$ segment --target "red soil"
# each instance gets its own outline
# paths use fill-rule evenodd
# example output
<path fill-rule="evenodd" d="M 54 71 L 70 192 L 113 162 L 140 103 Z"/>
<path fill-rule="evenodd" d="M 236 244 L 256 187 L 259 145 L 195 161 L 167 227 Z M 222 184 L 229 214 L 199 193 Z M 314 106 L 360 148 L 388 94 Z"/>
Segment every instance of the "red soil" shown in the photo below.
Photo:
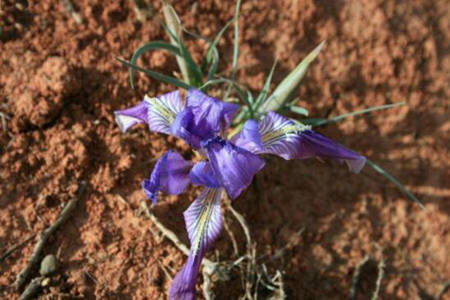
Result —
<path fill-rule="evenodd" d="M 299 89 L 300 104 L 308 108 L 314 117 L 333 116 L 371 106 L 406 100 L 407 106 L 352 119 L 322 128 L 321 132 L 367 156 L 394 174 L 426 203 L 426 209 L 421 209 L 368 167 L 359 175 L 350 174 L 345 168 L 329 162 L 321 163 L 315 160 L 287 162 L 270 157 L 264 171 L 257 175 L 257 186 L 249 189 L 233 204 L 247 219 L 259 255 L 272 254 L 285 245 L 299 228 L 305 227 L 304 233 L 282 257 L 266 262 L 270 272 L 281 269 L 288 299 L 313 299 L 348 298 L 353 270 L 367 253 L 378 261 L 384 257 L 387 266 L 380 293 L 382 299 L 414 299 L 435 296 L 450 278 L 449 184 L 450 104 L 450 7 L 447 1 L 249 1 L 242 1 L 241 46 L 239 80 L 255 91 L 260 90 L 274 60 L 280 61 L 273 80 L 278 82 L 322 39 L 328 42 Z M 0 24 L 0 111 L 12 117 L 0 131 L 0 252 L 49 226 L 56 218 L 63 204 L 74 196 L 82 179 L 89 184 L 76 212 L 47 245 L 44 252 L 56 254 L 62 267 L 41 294 L 50 299 L 79 296 L 91 299 L 165 299 L 171 281 L 163 269 L 173 276 L 185 261 L 184 255 L 168 241 L 152 233 L 156 229 L 150 220 L 135 214 L 145 196 L 139 184 L 148 175 L 156 160 L 165 150 L 175 147 L 187 154 L 185 147 L 174 139 L 148 132 L 143 126 L 123 135 L 113 121 L 113 111 L 137 103 L 145 94 L 157 95 L 174 88 L 139 75 L 136 91 L 129 87 L 127 70 L 116 61 L 116 57 L 129 58 L 135 49 L 146 41 L 166 39 L 156 16 L 142 24 L 138 21 L 131 1 L 79 1 L 76 7 L 85 22 L 77 25 L 58 1 L 44 1 L 19 7 L 7 0 L 1 9 L 0 16 L 8 16 Z M 233 16 L 234 4 L 230 1 L 177 1 L 175 8 L 189 30 L 211 37 Z M 162 197 L 157 210 L 157 217 L 186 241 L 182 213 L 199 191 L 192 189 L 181 197 Z M 12 286 L 16 275 L 26 264 L 35 242 L 31 242 L 0 263 L 0 294 L 3 299 L 15 299 L 20 295 Z M 176 70 L 175 59 L 166 53 L 156 52 L 145 56 L 141 64 L 169 74 Z M 233 276 L 230 281 L 214 283 L 217 299 L 231 299 L 243 293 L 239 278 Z M 209 257 L 225 260 L 234 258 L 228 235 L 223 233 Z M 365 300 L 373 289 L 377 268 L 368 266 L 361 276 L 360 298 Z M 232 60 L 232 33 L 231 29 L 220 44 L 223 66 Z M 226 218 L 234 229 L 243 252 L 245 239 L 236 222 L 227 214 Z M 204 44 L 187 40 L 196 60 L 202 56 Z M 154 8 L 157 14 L 160 7 L 158 2 Z"/>

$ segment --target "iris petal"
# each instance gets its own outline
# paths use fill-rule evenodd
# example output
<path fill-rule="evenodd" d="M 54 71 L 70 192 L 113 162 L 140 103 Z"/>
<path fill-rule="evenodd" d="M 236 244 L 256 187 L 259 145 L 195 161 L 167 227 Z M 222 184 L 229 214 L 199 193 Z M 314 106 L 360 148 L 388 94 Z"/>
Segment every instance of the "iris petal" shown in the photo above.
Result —
<path fill-rule="evenodd" d="M 149 179 L 144 180 L 143 185 L 144 190 L 148 198 L 152 200 L 153 204 L 157 202 L 157 196 L 158 190 L 168 194 L 175 195 L 181 194 L 190 182 L 189 173 L 192 166 L 191 162 L 185 160 L 179 153 L 172 151 L 168 151 L 159 159 L 154 168 Z"/>
<path fill-rule="evenodd" d="M 257 120 L 247 120 L 244 124 L 242 129 L 231 141 L 237 146 L 245 149 L 253 153 L 257 153 L 263 150 L 263 145 L 261 133 L 259 132 L 259 128 Z"/>
<path fill-rule="evenodd" d="M 187 94 L 187 106 L 192 108 L 194 114 L 196 118 L 196 123 L 200 123 L 200 120 L 205 120 L 208 127 L 211 132 L 218 133 L 223 129 L 227 128 L 236 114 L 239 109 L 239 105 L 231 103 L 227 103 L 214 98 L 207 95 L 198 90 L 194 89 L 190 89 Z"/>
<path fill-rule="evenodd" d="M 353 151 L 352 151 L 341 145 L 336 143 L 322 135 L 310 130 L 308 130 L 301 133 L 301 145 L 296 158 L 304 158 L 318 156 L 316 157 L 336 159 L 340 162 L 345 162 L 351 171 L 355 173 L 359 173 L 366 163 L 366 158 Z"/>
<path fill-rule="evenodd" d="M 123 132 L 127 131 L 130 127 L 140 123 L 147 123 L 149 127 L 152 131 L 170 134 L 170 126 L 178 113 L 182 111 L 185 106 L 178 90 L 161 96 L 151 98 L 147 96 L 145 96 L 143 101 L 136 106 L 128 109 L 116 111 L 114 112 L 116 121 L 120 128 Z"/>
<path fill-rule="evenodd" d="M 217 137 L 204 143 L 204 148 L 205 148 L 213 170 L 219 183 L 226 189 L 228 195 L 233 199 L 237 198 L 241 193 L 251 182 L 255 174 L 264 167 L 265 163 L 260 157 L 242 148 L 236 146 L 230 142 Z"/>
<path fill-rule="evenodd" d="M 195 164 L 190 173 L 190 179 L 193 184 L 204 185 L 204 186 L 217 188 L 220 187 L 220 183 L 217 180 L 209 162 L 202 161 Z"/>
<path fill-rule="evenodd" d="M 148 106 L 146 102 L 142 101 L 139 105 L 127 109 L 116 111 L 114 112 L 115 116 L 115 120 L 122 132 L 126 132 L 129 128 L 137 124 L 147 122 Z"/>
<path fill-rule="evenodd" d="M 191 108 L 187 107 L 182 112 L 178 114 L 176 118 L 172 124 L 170 129 L 172 134 L 175 136 L 185 140 L 188 144 L 197 149 L 200 148 L 200 143 L 202 139 L 209 136 L 209 129 L 201 124 L 203 123 L 197 124 L 195 122 L 195 117 L 193 112 Z"/>
<path fill-rule="evenodd" d="M 223 220 L 221 210 L 221 200 L 223 193 L 223 189 L 205 188 L 199 196 L 184 213 L 185 221 L 191 245 L 190 252 L 187 262 L 179 273 L 175 277 L 172 283 L 169 293 L 169 299 L 195 299 L 195 286 L 202 258 L 209 249 L 220 233 L 222 229 Z"/>
<path fill-rule="evenodd" d="M 296 123 L 280 115 L 270 111 L 259 124 L 259 131 L 261 134 L 263 142 L 263 150 L 257 153 L 265 153 L 277 155 L 287 160 L 294 159 L 301 159 L 313 157 L 329 158 L 338 160 L 340 162 L 344 161 L 352 172 L 358 173 L 362 169 L 366 162 L 366 158 L 327 138 L 313 131 L 307 126 Z"/>
<path fill-rule="evenodd" d="M 150 130 L 157 132 L 168 134 L 171 134 L 170 127 L 175 119 L 176 115 L 181 112 L 184 108 L 184 104 L 179 91 L 175 91 L 168 93 L 161 96 L 151 98 L 146 96 L 144 100 L 148 105 L 148 123 Z"/>

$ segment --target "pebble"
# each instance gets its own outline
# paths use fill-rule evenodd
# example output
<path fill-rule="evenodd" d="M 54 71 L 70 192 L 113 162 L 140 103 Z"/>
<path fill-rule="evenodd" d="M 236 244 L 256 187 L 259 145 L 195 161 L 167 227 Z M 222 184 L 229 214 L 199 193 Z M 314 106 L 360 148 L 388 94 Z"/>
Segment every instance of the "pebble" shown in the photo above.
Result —
<path fill-rule="evenodd" d="M 45 256 L 41 263 L 40 267 L 40 271 L 39 271 L 42 276 L 47 276 L 52 274 L 55 273 L 58 267 L 57 259 L 56 258 L 53 254 L 48 254 L 50 255 Z"/>

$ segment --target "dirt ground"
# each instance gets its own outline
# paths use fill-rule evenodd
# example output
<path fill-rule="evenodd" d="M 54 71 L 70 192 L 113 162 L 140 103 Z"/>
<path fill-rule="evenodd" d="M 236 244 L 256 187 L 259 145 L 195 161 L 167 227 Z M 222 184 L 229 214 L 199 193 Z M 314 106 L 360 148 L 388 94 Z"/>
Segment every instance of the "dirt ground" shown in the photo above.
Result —
<path fill-rule="evenodd" d="M 411 202 L 389 182 L 367 167 L 357 176 L 337 164 L 312 160 L 288 162 L 269 157 L 265 170 L 256 176 L 256 183 L 234 203 L 234 208 L 245 216 L 260 255 L 265 255 L 268 271 L 281 270 L 287 299 L 348 299 L 355 267 L 368 254 L 374 259 L 362 269 L 357 299 L 370 299 L 378 273 L 377 264 L 383 259 L 386 266 L 379 299 L 434 299 L 450 279 L 450 151 L 450 7 L 447 1 L 382 1 L 244 0 L 242 6 L 240 67 L 237 78 L 255 92 L 260 90 L 274 60 L 280 61 L 273 77 L 276 84 L 316 45 L 325 39 L 327 43 L 299 89 L 300 102 L 315 117 L 332 116 L 376 105 L 406 101 L 405 106 L 323 127 L 320 132 L 365 155 L 395 175 L 425 203 L 426 210 Z M 149 174 L 157 158 L 169 148 L 175 148 L 187 155 L 186 147 L 174 139 L 148 132 L 143 125 L 123 135 L 114 122 L 113 111 L 136 104 L 145 94 L 158 95 L 174 88 L 139 75 L 135 91 L 129 87 L 127 70 L 116 61 L 116 57 L 129 58 L 137 47 L 150 40 L 164 40 L 166 36 L 158 22 L 160 5 L 156 0 L 148 21 L 140 22 L 132 1 L 73 0 L 76 15 L 70 14 L 60 1 L 2 1 L 0 5 L 0 115 L 3 121 L 0 130 L 0 256 L 10 247 L 43 230 L 55 221 L 64 204 L 75 196 L 82 180 L 89 183 L 74 214 L 48 242 L 44 254 L 55 254 L 60 262 L 57 273 L 40 293 L 42 299 L 165 299 L 173 276 L 185 262 L 185 256 L 169 241 L 158 234 L 155 225 L 138 211 L 145 196 L 140 184 Z M 233 17 L 234 1 L 176 1 L 175 7 L 187 29 L 211 38 Z M 35 244 L 35 237 L 0 263 L 0 298 L 17 299 L 20 294 L 13 286 L 14 278 L 26 264 Z M 182 214 L 199 190 L 193 188 L 179 197 L 163 197 L 155 212 L 160 221 L 187 241 Z M 177 68 L 175 59 L 167 53 L 155 52 L 144 57 L 140 64 L 171 75 Z M 213 283 L 217 299 L 236 299 L 244 289 L 237 274 L 232 274 L 229 281 Z M 208 256 L 212 259 L 231 259 L 235 256 L 228 235 L 224 232 Z M 232 29 L 219 44 L 223 69 L 232 61 Z M 239 250 L 244 251 L 245 238 L 236 221 L 227 213 L 226 218 L 238 241 Z M 201 58 L 206 45 L 186 38 L 196 60 Z M 304 232 L 282 255 L 273 257 L 302 227 Z M 449 289 L 440 299 L 450 299 Z"/>

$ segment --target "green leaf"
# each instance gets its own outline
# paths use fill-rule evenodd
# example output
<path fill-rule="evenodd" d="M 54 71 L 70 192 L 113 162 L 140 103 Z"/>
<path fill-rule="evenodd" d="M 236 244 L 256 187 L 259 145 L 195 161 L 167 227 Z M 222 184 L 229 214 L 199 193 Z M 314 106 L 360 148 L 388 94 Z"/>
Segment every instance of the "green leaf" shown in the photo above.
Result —
<path fill-rule="evenodd" d="M 385 177 L 393 183 L 404 193 L 411 199 L 418 203 L 422 208 L 425 208 L 423 203 L 413 194 L 400 182 L 393 176 L 372 161 L 368 159 L 367 160 L 367 164 L 377 172 L 384 176 Z"/>
<path fill-rule="evenodd" d="M 193 88 L 190 85 L 171 76 L 166 75 L 161 73 L 145 69 L 119 58 L 117 58 L 117 60 L 127 67 L 132 68 L 135 70 L 142 72 L 155 79 L 159 81 L 160 81 L 174 85 L 181 88 L 188 89 Z"/>
<path fill-rule="evenodd" d="M 308 116 L 309 112 L 305 108 L 297 106 L 289 106 L 289 110 L 294 113 L 299 114 L 304 116 Z"/>
<path fill-rule="evenodd" d="M 158 41 L 154 41 L 145 44 L 136 50 L 133 55 L 130 61 L 130 64 L 136 65 L 137 62 L 140 57 L 146 52 L 152 50 L 167 50 L 171 52 L 176 55 L 180 55 L 180 53 L 179 49 L 175 46 L 166 42 Z M 135 74 L 136 70 L 134 68 L 130 68 L 129 72 L 130 82 L 131 87 L 134 89 L 134 82 Z"/>
<path fill-rule="evenodd" d="M 219 58 L 219 53 L 216 46 L 220 40 L 226 30 L 232 22 L 234 20 L 231 20 L 222 28 L 216 36 L 215 38 L 209 46 L 206 57 L 206 63 L 211 65 L 210 66 L 209 71 L 207 75 L 207 80 L 210 80 L 216 73 L 218 68 Z"/>
<path fill-rule="evenodd" d="M 259 112 L 276 111 L 284 105 L 288 99 L 288 97 L 291 93 L 298 85 L 306 73 L 310 64 L 318 55 L 323 47 L 325 42 L 322 42 L 310 53 L 306 56 L 294 70 L 280 83 L 270 97 L 260 106 Z"/>
<path fill-rule="evenodd" d="M 259 107 L 264 101 L 270 88 L 270 85 L 273 75 L 275 69 L 277 64 L 277 61 L 274 61 L 274 62 L 268 76 L 267 77 L 262 90 L 260 94 L 258 96 L 255 103 L 254 108 L 255 111 L 258 111 Z"/>
<path fill-rule="evenodd" d="M 179 66 L 185 82 L 191 85 L 196 86 L 200 86 L 202 79 L 202 73 L 199 67 L 192 58 L 183 41 L 182 34 L 182 29 L 181 22 L 173 7 L 165 1 L 163 1 L 163 11 L 164 15 L 167 25 L 163 24 L 164 27 L 168 33 L 172 44 L 176 46 L 180 49 L 181 56 L 177 56 L 177 62 Z"/>
<path fill-rule="evenodd" d="M 301 123 L 305 125 L 311 125 L 313 127 L 318 126 L 319 123 L 320 125 L 323 121 L 327 121 L 329 119 L 319 118 L 308 118 L 306 119 L 302 119 Z M 295 121 L 297 120 L 292 120 Z"/>
<path fill-rule="evenodd" d="M 241 0 L 237 0 L 235 11 L 234 20 L 234 38 L 233 53 L 233 57 L 231 73 L 230 77 L 233 82 L 237 69 L 238 60 L 239 54 L 239 18 L 240 14 Z M 231 85 L 229 85 L 226 91 L 224 99 L 228 98 L 231 91 Z"/>
<path fill-rule="evenodd" d="M 356 111 L 344 114 L 334 117 L 330 119 L 323 119 L 314 125 L 314 126 L 318 126 L 333 122 L 337 122 L 349 117 L 359 115 L 366 114 L 374 111 L 387 109 L 404 105 L 406 103 L 404 102 L 398 102 L 398 103 L 382 105 L 380 106 L 371 107 L 366 109 Z"/>

